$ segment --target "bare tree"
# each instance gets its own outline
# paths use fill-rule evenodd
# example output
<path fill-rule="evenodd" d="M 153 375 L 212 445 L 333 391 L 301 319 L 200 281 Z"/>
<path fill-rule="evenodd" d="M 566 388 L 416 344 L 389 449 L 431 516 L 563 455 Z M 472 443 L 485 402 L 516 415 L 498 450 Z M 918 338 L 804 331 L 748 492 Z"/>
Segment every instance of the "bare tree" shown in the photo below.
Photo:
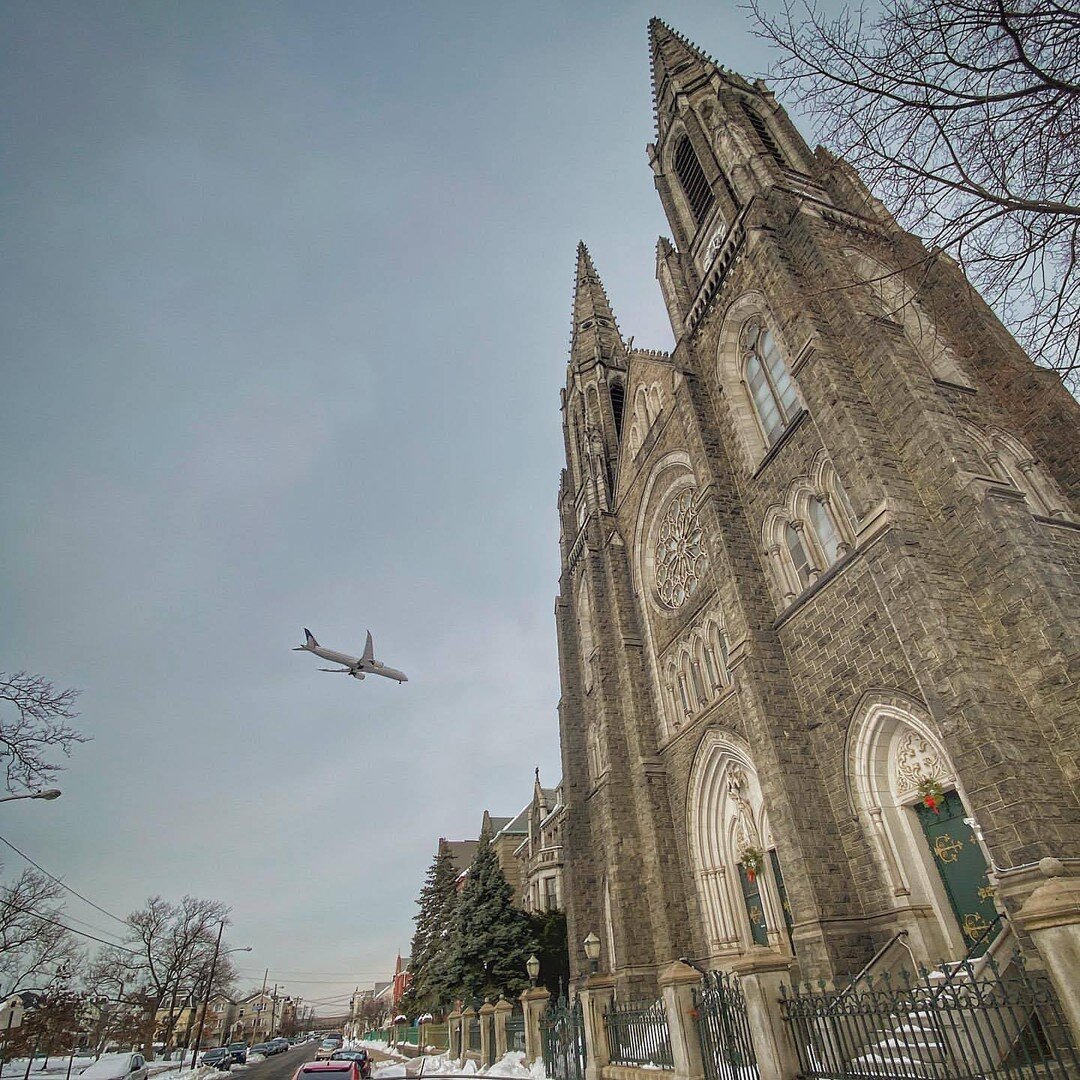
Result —
<path fill-rule="evenodd" d="M 147 1059 L 153 1058 L 152 1044 L 157 1030 L 168 1044 L 180 1009 L 196 1002 L 204 991 L 209 976 L 219 925 L 228 922 L 229 907 L 219 902 L 186 896 L 175 905 L 159 896 L 150 898 L 144 907 L 128 916 L 129 931 L 124 949 L 103 949 L 95 966 L 95 985 L 99 993 L 121 1004 L 123 1010 L 134 1010 L 140 1015 L 140 1037 Z M 226 957 L 219 957 L 212 990 L 226 987 L 236 972 Z"/>
<path fill-rule="evenodd" d="M 15 711 L 0 711 L 0 758 L 6 770 L 6 787 L 13 793 L 21 789 L 35 789 L 54 780 L 63 767 L 54 759 L 57 752 L 69 757 L 73 745 L 88 741 L 88 737 L 73 729 L 68 722 L 78 717 L 74 705 L 80 691 L 73 689 L 61 690 L 43 676 L 21 671 L 10 674 L 0 671 L 0 702 L 7 702 Z"/>
<path fill-rule="evenodd" d="M 953 256 L 1036 361 L 1055 369 L 1074 390 L 1080 375 L 1080 10 L 1075 3 L 1043 0 L 886 0 L 869 15 L 863 8 L 827 15 L 811 0 L 786 0 L 779 16 L 766 13 L 763 0 L 749 0 L 762 36 L 780 49 L 783 56 L 772 75 L 817 123 L 823 139 L 856 166 L 874 191 L 910 230 Z"/>
<path fill-rule="evenodd" d="M 40 989 L 52 982 L 59 972 L 72 970 L 79 953 L 74 936 L 60 921 L 62 910 L 58 903 L 63 890 L 59 885 L 33 869 L 27 868 L 11 883 L 0 889 L 0 982 L 5 996 L 29 986 Z"/>

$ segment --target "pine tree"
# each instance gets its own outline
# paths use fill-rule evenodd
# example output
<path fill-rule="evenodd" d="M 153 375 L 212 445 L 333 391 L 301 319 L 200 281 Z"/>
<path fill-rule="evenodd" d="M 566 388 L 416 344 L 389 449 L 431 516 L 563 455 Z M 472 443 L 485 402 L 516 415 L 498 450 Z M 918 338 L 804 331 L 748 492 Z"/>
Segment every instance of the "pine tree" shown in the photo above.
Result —
<path fill-rule="evenodd" d="M 450 852 L 440 846 L 427 873 L 419 898 L 409 966 L 410 986 L 401 1004 L 406 1014 L 413 1015 L 436 1009 L 443 1004 L 439 973 L 442 967 L 441 954 L 446 950 L 453 910 L 456 900 L 456 869 Z"/>
<path fill-rule="evenodd" d="M 489 837 L 486 833 L 481 838 L 466 884 L 458 902 L 450 938 L 448 981 L 465 999 L 481 999 L 504 994 L 509 997 L 523 990 L 528 984 L 525 964 L 534 946 L 526 914 L 514 905 L 511 889 L 500 867 Z"/>

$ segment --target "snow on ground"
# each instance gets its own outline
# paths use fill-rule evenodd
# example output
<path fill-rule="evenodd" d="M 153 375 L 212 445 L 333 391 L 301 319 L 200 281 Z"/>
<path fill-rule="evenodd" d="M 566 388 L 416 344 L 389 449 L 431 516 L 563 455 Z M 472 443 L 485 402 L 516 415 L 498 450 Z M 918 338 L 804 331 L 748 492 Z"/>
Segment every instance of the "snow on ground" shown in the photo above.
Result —
<path fill-rule="evenodd" d="M 489 1068 L 479 1068 L 474 1060 L 466 1060 L 463 1065 L 445 1054 L 435 1056 L 429 1055 L 409 1061 L 407 1072 L 404 1064 L 397 1062 L 376 1067 L 373 1073 L 373 1080 L 390 1080 L 407 1076 L 415 1077 L 422 1071 L 424 1077 L 442 1075 L 486 1076 L 508 1080 L 550 1080 L 546 1076 L 542 1061 L 534 1062 L 531 1067 L 526 1067 L 523 1052 L 510 1052 Z"/>

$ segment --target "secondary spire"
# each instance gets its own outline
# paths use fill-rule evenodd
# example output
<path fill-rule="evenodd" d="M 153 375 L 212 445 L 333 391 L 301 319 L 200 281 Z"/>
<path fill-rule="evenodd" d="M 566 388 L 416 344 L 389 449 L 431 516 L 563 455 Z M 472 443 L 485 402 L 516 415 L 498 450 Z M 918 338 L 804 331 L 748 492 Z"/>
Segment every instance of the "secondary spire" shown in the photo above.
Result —
<path fill-rule="evenodd" d="M 578 367 L 597 361 L 613 366 L 625 366 L 626 352 L 607 295 L 584 242 L 578 242 L 573 309 L 573 321 L 571 347 L 571 359 Z"/>

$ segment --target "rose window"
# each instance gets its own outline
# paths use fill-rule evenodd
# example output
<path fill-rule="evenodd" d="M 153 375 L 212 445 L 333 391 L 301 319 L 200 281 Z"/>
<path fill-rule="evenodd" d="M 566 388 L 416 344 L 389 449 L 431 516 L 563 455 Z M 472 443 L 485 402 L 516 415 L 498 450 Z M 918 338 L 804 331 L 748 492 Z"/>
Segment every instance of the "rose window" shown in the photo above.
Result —
<path fill-rule="evenodd" d="M 655 583 L 659 600 L 669 608 L 678 609 L 693 595 L 708 566 L 708 557 L 705 549 L 703 535 L 694 506 L 694 493 L 692 489 L 686 489 L 670 502 L 659 525 L 655 553 Z"/>

